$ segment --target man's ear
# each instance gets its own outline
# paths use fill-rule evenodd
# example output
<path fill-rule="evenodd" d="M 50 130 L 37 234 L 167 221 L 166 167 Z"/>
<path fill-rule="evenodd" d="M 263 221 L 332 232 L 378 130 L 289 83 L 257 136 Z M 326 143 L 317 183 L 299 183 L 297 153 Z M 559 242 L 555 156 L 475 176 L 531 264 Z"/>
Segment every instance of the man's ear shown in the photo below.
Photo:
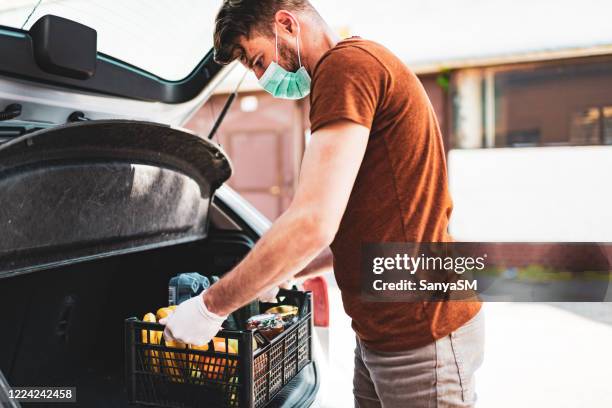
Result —
<path fill-rule="evenodd" d="M 279 10 L 275 15 L 275 24 L 276 24 L 279 36 L 288 35 L 292 37 L 296 37 L 298 30 L 298 22 L 296 16 L 290 12 L 285 10 Z"/>

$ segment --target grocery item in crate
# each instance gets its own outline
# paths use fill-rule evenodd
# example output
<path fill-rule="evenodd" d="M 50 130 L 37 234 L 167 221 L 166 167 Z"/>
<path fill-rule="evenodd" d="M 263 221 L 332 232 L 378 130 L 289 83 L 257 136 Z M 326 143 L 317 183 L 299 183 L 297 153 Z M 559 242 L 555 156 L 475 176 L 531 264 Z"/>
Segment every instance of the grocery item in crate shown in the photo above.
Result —
<path fill-rule="evenodd" d="M 281 316 L 276 314 L 271 314 L 267 313 L 269 314 L 264 314 L 253 316 L 247 320 L 246 327 L 248 330 L 257 329 L 262 334 L 270 341 L 274 339 L 278 335 L 284 331 L 285 326 Z"/>
<path fill-rule="evenodd" d="M 182 273 L 170 279 L 168 287 L 168 296 L 169 305 L 177 305 L 201 293 L 210 287 L 211 283 L 208 278 L 196 272 L 189 273 Z"/>
<path fill-rule="evenodd" d="M 159 352 L 155 350 L 146 350 L 145 355 L 147 363 L 149 370 L 155 373 L 160 373 L 160 367 Z M 162 333 L 163 332 L 151 330 L 142 330 L 142 340 L 143 344 L 160 344 Z M 156 323 L 156 316 L 152 313 L 147 313 L 143 318 L 143 322 Z"/>
<path fill-rule="evenodd" d="M 175 382 L 183 382 L 181 371 L 186 360 L 186 356 L 184 353 L 164 352 L 162 354 L 163 359 L 161 361 L 162 370 Z M 176 308 L 175 304 L 170 306 L 161 308 L 157 310 L 156 317 L 158 321 L 168 316 Z M 165 344 L 170 347 L 181 349 L 185 349 L 186 345 L 182 342 L 171 340 L 165 340 Z M 164 333 L 159 333 L 162 338 Z"/>
<path fill-rule="evenodd" d="M 196 378 L 204 378 L 218 380 L 234 376 L 236 371 L 237 359 L 228 359 L 221 357 L 202 356 L 194 354 L 189 354 L 189 372 L 191 377 Z M 234 339 L 227 339 L 216 336 L 213 340 L 214 351 L 221 353 L 226 353 L 230 355 L 238 355 L 238 340 Z M 189 345 L 188 348 L 192 350 L 209 351 L 209 344 L 201 346 Z M 230 371 L 226 374 L 226 368 Z"/>
<path fill-rule="evenodd" d="M 298 307 L 291 305 L 282 305 L 280 306 L 273 307 L 265 311 L 266 314 L 276 314 L 282 318 L 285 329 L 286 329 L 298 321 Z"/>

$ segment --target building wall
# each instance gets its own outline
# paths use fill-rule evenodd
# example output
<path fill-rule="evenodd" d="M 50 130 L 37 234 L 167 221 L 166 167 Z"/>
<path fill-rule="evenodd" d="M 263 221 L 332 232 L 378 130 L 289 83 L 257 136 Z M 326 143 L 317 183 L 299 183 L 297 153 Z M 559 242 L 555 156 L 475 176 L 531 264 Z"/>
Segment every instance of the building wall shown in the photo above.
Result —
<path fill-rule="evenodd" d="M 437 83 L 438 74 L 431 74 L 429 75 L 423 75 L 419 77 L 430 99 L 438 120 L 442 134 L 446 151 L 450 150 L 450 131 L 449 127 L 450 123 L 449 118 L 449 111 L 448 97 L 447 92 Z"/>
<path fill-rule="evenodd" d="M 504 268 L 519 268 L 535 265 L 560 271 L 579 273 L 584 272 L 600 272 L 610 274 L 612 258 L 612 245 L 595 243 L 490 243 L 474 243 L 473 254 L 487 254 L 486 265 Z"/>
<path fill-rule="evenodd" d="M 451 219 L 450 231 L 454 238 L 460 241 L 515 242 L 612 242 L 612 190 L 609 185 L 612 172 L 612 146 L 587 146 L 583 147 L 555 147 L 476 149 L 454 149 L 449 154 L 449 182 L 455 206 Z"/>

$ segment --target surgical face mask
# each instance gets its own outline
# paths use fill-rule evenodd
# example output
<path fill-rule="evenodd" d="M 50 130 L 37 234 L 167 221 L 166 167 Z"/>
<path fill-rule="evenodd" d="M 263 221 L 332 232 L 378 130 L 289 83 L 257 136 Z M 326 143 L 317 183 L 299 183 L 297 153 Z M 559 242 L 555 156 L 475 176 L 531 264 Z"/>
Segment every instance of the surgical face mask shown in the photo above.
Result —
<path fill-rule="evenodd" d="M 278 63 L 278 34 L 275 26 L 276 61 L 270 64 L 259 81 L 260 85 L 275 98 L 295 100 L 305 98 L 310 92 L 311 78 L 303 65 L 302 67 L 300 51 L 300 31 L 298 27 L 297 43 L 298 59 L 300 67 L 296 72 L 289 72 L 283 68 Z"/>

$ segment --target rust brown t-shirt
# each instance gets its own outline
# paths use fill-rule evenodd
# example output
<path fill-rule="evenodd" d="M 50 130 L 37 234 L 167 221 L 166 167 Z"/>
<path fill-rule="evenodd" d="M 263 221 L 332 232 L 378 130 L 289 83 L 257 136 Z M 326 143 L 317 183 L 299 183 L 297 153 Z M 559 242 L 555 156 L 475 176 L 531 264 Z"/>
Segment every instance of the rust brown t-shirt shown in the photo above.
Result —
<path fill-rule="evenodd" d="M 426 302 L 404 303 L 366 302 L 361 299 L 361 244 L 377 242 L 443 242 L 452 240 L 447 231 L 452 204 L 448 188 L 444 148 L 438 123 L 430 101 L 418 78 L 395 56 L 382 45 L 356 37 L 340 42 L 323 56 L 314 69 L 310 96 L 311 108 L 310 116 L 312 133 L 337 120 L 349 120 L 365 126 L 371 130 L 366 151 L 339 229 L 331 247 L 334 258 L 335 275 L 342 293 L 344 307 L 358 336 L 368 346 L 379 351 L 394 351 L 411 349 L 428 344 L 459 328 L 479 311 L 481 306 L 479 302 Z"/>

